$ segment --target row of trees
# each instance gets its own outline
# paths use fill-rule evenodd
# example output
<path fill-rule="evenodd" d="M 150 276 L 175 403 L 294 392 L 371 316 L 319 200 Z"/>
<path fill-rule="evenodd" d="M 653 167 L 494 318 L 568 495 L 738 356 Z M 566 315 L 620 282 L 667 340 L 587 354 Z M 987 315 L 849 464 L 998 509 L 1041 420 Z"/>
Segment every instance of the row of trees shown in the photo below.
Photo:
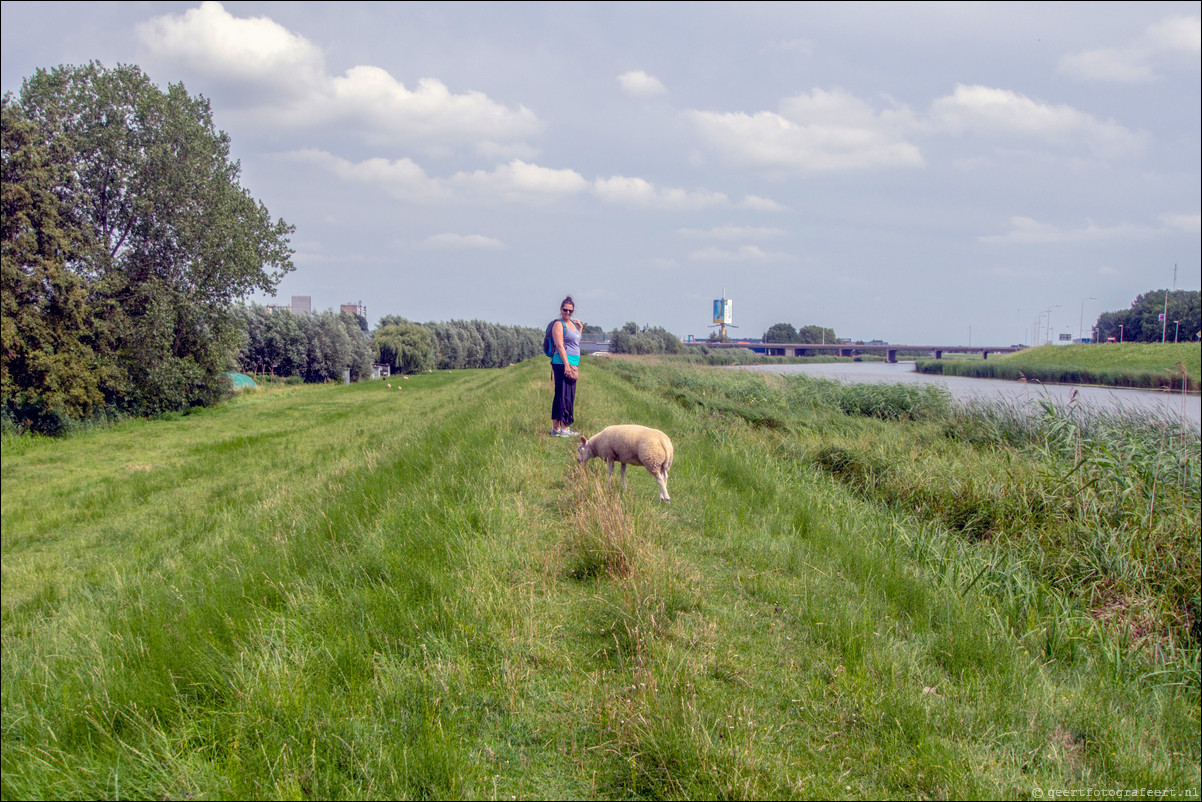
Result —
<path fill-rule="evenodd" d="M 611 353 L 641 354 L 677 354 L 683 351 L 684 347 L 679 338 L 661 327 L 639 327 L 635 322 L 628 322 L 621 328 L 615 329 L 608 334 L 609 349 Z"/>
<path fill-rule="evenodd" d="M 344 313 L 323 312 L 313 315 L 295 315 L 288 312 L 272 312 L 263 306 L 239 306 L 234 313 L 243 331 L 237 362 L 239 369 L 248 373 L 269 374 L 281 377 L 299 377 L 308 382 L 320 382 L 339 379 L 348 371 L 353 381 L 372 376 L 375 351 L 357 316 Z"/>
<path fill-rule="evenodd" d="M 382 317 L 376 330 L 369 333 L 363 318 L 345 313 L 324 312 L 313 315 L 295 315 L 255 305 L 239 307 L 236 313 L 243 333 L 237 365 L 244 372 L 301 378 L 307 382 L 336 381 L 348 373 L 353 382 L 372 375 L 373 363 L 388 364 L 392 373 L 411 374 L 433 369 L 500 368 L 541 354 L 541 333 L 532 328 L 500 325 L 476 320 L 417 324 L 394 314 Z"/>
<path fill-rule="evenodd" d="M 398 316 L 389 315 L 381 318 L 373 337 L 379 361 L 390 365 L 394 372 L 411 373 L 434 369 L 497 368 L 542 355 L 543 332 L 535 328 L 495 324 L 477 320 L 468 321 L 458 320 L 417 324 Z"/>
<path fill-rule="evenodd" d="M 811 325 L 807 325 L 798 329 L 788 323 L 777 323 L 770 327 L 763 335 L 763 342 L 768 343 L 834 343 L 838 341 L 834 329 Z"/>
<path fill-rule="evenodd" d="M 1167 342 L 1173 342 L 1175 337 L 1182 341 L 1197 341 L 1202 330 L 1202 294 L 1198 291 L 1170 290 L 1154 290 L 1139 295 L 1132 303 L 1129 309 L 1103 313 L 1099 316 L 1095 328 L 1095 335 L 1098 342 L 1107 342 L 1112 336 L 1116 341 L 1160 343 L 1163 337 Z M 1165 315 L 1165 320 L 1161 321 L 1161 315 Z"/>
<path fill-rule="evenodd" d="M 238 346 L 240 329 L 232 303 L 255 290 L 272 294 L 280 279 L 291 269 L 290 226 L 276 219 L 239 184 L 240 165 L 229 158 L 229 137 L 214 127 L 208 100 L 190 96 L 181 83 L 161 90 L 135 65 L 110 69 L 95 64 L 38 71 L 24 82 L 19 96 L 4 95 L 2 111 L 3 145 L 2 344 L 0 387 L 4 416 L 22 426 L 51 432 L 67 421 L 110 411 L 143 416 L 212 402 L 225 391 L 221 378 Z"/>

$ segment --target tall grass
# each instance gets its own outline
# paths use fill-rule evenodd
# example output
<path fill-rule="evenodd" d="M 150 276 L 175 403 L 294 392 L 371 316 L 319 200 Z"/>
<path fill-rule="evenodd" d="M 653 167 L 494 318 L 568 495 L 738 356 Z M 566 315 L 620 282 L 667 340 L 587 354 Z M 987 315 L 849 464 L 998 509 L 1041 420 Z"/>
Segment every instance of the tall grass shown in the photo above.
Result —
<path fill-rule="evenodd" d="M 796 377 L 763 377 L 753 374 L 727 375 L 625 363 L 615 367 L 631 381 L 720 420 L 725 414 L 758 426 L 793 432 L 802 458 L 867 499 L 974 541 L 988 541 L 1029 566 L 1034 576 L 1057 586 L 1115 626 L 1127 626 L 1139 637 L 1199 643 L 1199 529 L 1199 431 L 1178 421 L 1121 413 L 1086 414 L 1074 401 L 1061 406 L 1045 399 L 1035 417 L 1013 405 L 953 405 L 946 394 L 933 386 L 850 384 Z M 877 421 L 911 421 L 910 428 L 883 428 Z"/>
<path fill-rule="evenodd" d="M 175 420 L 130 421 L 63 440 L 22 438 L 3 441 L 2 788 L 4 798 L 213 797 L 567 798 L 1018 797 L 1037 787 L 1197 790 L 1200 763 L 1198 652 L 1164 616 L 1154 593 L 1101 596 L 1095 606 L 1010 536 L 975 537 L 910 502 L 890 503 L 823 466 L 819 454 L 840 445 L 865 478 L 901 458 L 913 473 L 971 471 L 978 485 L 997 466 L 1058 456 L 1080 433 L 1039 430 L 1012 446 L 982 439 L 988 425 L 962 421 L 923 397 L 841 409 L 834 387 L 696 368 L 595 360 L 583 369 L 577 423 L 587 431 L 627 420 L 667 430 L 676 445 L 672 506 L 659 504 L 653 479 L 636 468 L 624 493 L 597 468 L 578 468 L 568 443 L 544 435 L 550 389 L 545 364 L 423 375 L 390 390 L 382 383 L 284 388 Z M 1158 472 L 1154 524 L 1166 527 L 1171 503 Z M 1145 601 L 1155 626 L 1143 634 L 1134 625 Z M 1017 475 L 1046 482 L 1035 466 Z"/>

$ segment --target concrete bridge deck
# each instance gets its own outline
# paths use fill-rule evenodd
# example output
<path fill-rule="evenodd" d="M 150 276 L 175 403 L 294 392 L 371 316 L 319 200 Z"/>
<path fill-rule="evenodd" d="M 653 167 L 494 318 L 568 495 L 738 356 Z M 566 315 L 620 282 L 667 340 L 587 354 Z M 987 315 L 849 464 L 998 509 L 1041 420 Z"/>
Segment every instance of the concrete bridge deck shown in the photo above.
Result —
<path fill-rule="evenodd" d="M 983 359 L 987 359 L 989 354 L 1004 354 L 1016 352 L 1024 348 L 1013 346 L 1006 347 L 990 346 L 944 346 L 836 343 L 832 344 L 802 343 L 761 343 L 731 342 L 718 344 L 706 343 L 709 347 L 724 348 L 745 348 L 764 355 L 783 356 L 812 356 L 824 353 L 845 357 L 852 357 L 865 354 L 884 354 L 888 363 L 897 363 L 897 352 L 930 352 L 935 359 L 940 359 L 944 353 L 980 353 Z"/>

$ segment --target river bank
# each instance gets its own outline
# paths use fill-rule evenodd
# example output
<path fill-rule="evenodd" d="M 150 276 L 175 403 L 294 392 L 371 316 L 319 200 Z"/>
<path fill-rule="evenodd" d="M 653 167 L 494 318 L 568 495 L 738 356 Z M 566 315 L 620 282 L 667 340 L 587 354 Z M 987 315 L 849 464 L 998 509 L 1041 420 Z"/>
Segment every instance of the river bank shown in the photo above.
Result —
<path fill-rule="evenodd" d="M 1048 399 L 1058 404 L 1078 403 L 1084 409 L 1099 412 L 1114 411 L 1162 416 L 1175 420 L 1188 420 L 1195 428 L 1202 427 L 1202 397 L 1197 393 L 1167 393 L 1158 391 L 1084 385 L 1052 384 L 917 373 L 914 362 L 885 363 L 881 362 L 737 366 L 730 369 L 789 375 L 802 375 L 851 383 L 894 383 L 941 385 L 960 403 L 1003 403 L 1037 411 L 1039 400 Z"/>
<path fill-rule="evenodd" d="M 1200 391 L 1199 377 L 1202 373 L 1202 353 L 1196 343 L 1122 343 L 1124 344 L 1044 346 L 1027 349 L 988 360 L 917 359 L 917 372 L 939 375 L 1015 380 L 1025 379 L 1051 383 L 1096 385 L 1153 390 L 1185 390 L 1195 392 Z"/>

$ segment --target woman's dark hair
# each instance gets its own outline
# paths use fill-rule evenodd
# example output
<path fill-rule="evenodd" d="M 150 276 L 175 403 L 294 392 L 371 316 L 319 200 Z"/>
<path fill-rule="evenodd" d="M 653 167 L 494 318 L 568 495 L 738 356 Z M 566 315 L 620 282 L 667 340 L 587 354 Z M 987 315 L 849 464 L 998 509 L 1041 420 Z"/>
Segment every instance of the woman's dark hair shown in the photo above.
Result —
<path fill-rule="evenodd" d="M 574 301 L 570 295 L 569 295 L 562 301 L 560 305 L 561 309 L 566 304 L 571 304 L 574 310 L 575 305 Z"/>

